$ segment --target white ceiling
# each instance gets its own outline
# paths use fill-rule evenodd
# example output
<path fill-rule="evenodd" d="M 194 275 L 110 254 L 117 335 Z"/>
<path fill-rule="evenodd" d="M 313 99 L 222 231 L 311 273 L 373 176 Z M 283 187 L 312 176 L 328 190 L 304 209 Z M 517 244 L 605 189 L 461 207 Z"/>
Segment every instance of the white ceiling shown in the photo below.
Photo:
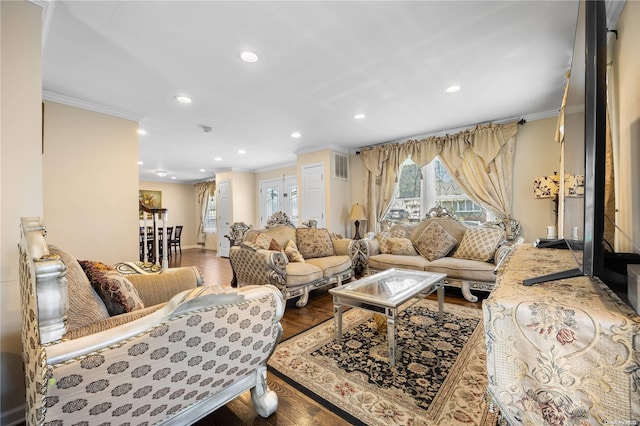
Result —
<path fill-rule="evenodd" d="M 140 137 L 140 178 L 160 180 L 153 171 L 166 170 L 169 174 L 163 180 L 190 182 L 207 179 L 223 169 L 258 170 L 295 163 L 296 154 L 330 146 L 347 151 L 368 145 L 442 132 L 480 123 L 523 117 L 532 118 L 557 114 L 571 60 L 578 5 L 578 1 L 317 1 L 228 1 L 54 1 L 46 4 L 43 33 L 43 98 L 140 120 L 139 126 L 149 133 Z M 241 61 L 238 54 L 246 49 L 258 53 L 260 60 L 252 64 Z M 194 101 L 187 105 L 176 103 L 174 95 L 188 94 Z M 450 95 L 443 90 L 454 83 L 463 89 Z M 353 120 L 354 113 L 366 113 L 364 120 Z M 294 130 L 303 134 L 298 140 L 289 136 Z M 204 132 L 202 126 L 214 127 L 212 132 Z"/>

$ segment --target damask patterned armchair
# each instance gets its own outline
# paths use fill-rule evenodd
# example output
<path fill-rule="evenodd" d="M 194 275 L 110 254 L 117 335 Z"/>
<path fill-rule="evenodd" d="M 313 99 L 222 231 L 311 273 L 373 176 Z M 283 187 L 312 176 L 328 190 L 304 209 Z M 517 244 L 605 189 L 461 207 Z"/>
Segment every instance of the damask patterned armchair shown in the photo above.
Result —
<path fill-rule="evenodd" d="M 282 294 L 274 286 L 253 286 L 237 289 L 203 285 L 199 272 L 193 267 L 170 269 L 157 274 L 123 275 L 97 262 L 76 261 L 72 256 L 45 241 L 43 223 L 37 218 L 23 218 L 20 251 L 20 279 L 23 314 L 23 356 L 26 378 L 26 420 L 28 425 L 103 424 L 191 424 L 249 389 L 258 415 L 267 417 L 277 409 L 277 395 L 266 386 L 266 363 L 277 343 L 282 331 L 279 321 L 285 312 Z M 110 315 L 110 309 L 126 309 L 132 306 L 136 309 L 117 315 Z M 101 299 L 110 294 L 115 299 L 106 306 Z"/>

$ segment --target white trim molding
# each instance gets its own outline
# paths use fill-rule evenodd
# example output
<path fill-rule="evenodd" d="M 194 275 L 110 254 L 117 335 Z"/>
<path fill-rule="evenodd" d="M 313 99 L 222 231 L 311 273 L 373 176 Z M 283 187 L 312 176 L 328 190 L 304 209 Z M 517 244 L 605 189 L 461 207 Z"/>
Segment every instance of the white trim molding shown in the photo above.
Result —
<path fill-rule="evenodd" d="M 117 108 L 99 104 L 84 100 L 56 93 L 44 90 L 42 92 L 42 99 L 48 101 L 54 102 L 87 110 L 105 114 L 137 122 L 140 122 L 144 117 L 143 115 Z"/>

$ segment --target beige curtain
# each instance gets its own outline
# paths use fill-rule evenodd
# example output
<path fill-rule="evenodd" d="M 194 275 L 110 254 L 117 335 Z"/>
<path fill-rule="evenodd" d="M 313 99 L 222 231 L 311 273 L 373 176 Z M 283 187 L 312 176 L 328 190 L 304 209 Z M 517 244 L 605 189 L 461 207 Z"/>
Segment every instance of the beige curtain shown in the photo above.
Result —
<path fill-rule="evenodd" d="M 197 243 L 200 245 L 204 245 L 206 236 L 204 231 L 205 227 L 208 199 L 215 194 L 216 185 L 215 181 L 210 181 L 208 182 L 202 182 L 194 184 L 196 191 L 196 211 L 200 212 L 197 239 Z"/>
<path fill-rule="evenodd" d="M 511 218 L 513 159 L 515 148 L 515 138 L 518 128 L 517 121 L 509 124 L 480 126 L 456 134 L 410 141 L 399 144 L 391 144 L 364 148 L 361 152 L 365 168 L 365 202 L 368 218 L 368 228 L 374 231 L 391 202 L 398 178 L 400 164 L 409 157 L 421 167 L 429 163 L 438 155 L 454 179 L 472 200 L 502 218 Z"/>

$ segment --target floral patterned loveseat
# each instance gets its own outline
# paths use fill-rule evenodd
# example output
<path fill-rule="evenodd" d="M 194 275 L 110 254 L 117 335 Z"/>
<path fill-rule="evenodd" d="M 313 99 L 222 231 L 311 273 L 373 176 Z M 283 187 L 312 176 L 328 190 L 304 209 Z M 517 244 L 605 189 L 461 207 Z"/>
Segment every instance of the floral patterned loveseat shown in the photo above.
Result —
<path fill-rule="evenodd" d="M 575 268 L 575 262 L 569 250 L 539 249 L 528 244 L 517 247 L 501 265 L 495 290 L 483 303 L 483 311 L 487 350 L 488 390 L 508 424 L 537 426 L 636 425 L 640 423 L 640 316 L 598 279 L 586 276 L 547 282 L 530 286 L 523 286 L 524 279 Z"/>
<path fill-rule="evenodd" d="M 98 262 L 79 261 L 64 251 L 46 242 L 43 223 L 38 218 L 23 218 L 20 248 L 20 282 L 23 317 L 22 322 L 23 359 L 26 379 L 26 425 L 116 424 L 191 424 L 249 389 L 258 414 L 266 418 L 276 410 L 278 403 L 277 395 L 266 386 L 266 363 L 275 348 L 282 331 L 280 320 L 284 312 L 284 302 L 279 291 L 273 285 L 233 289 L 212 285 L 202 286 L 201 276 L 195 267 L 174 268 L 154 274 L 122 275 L 116 270 Z"/>

